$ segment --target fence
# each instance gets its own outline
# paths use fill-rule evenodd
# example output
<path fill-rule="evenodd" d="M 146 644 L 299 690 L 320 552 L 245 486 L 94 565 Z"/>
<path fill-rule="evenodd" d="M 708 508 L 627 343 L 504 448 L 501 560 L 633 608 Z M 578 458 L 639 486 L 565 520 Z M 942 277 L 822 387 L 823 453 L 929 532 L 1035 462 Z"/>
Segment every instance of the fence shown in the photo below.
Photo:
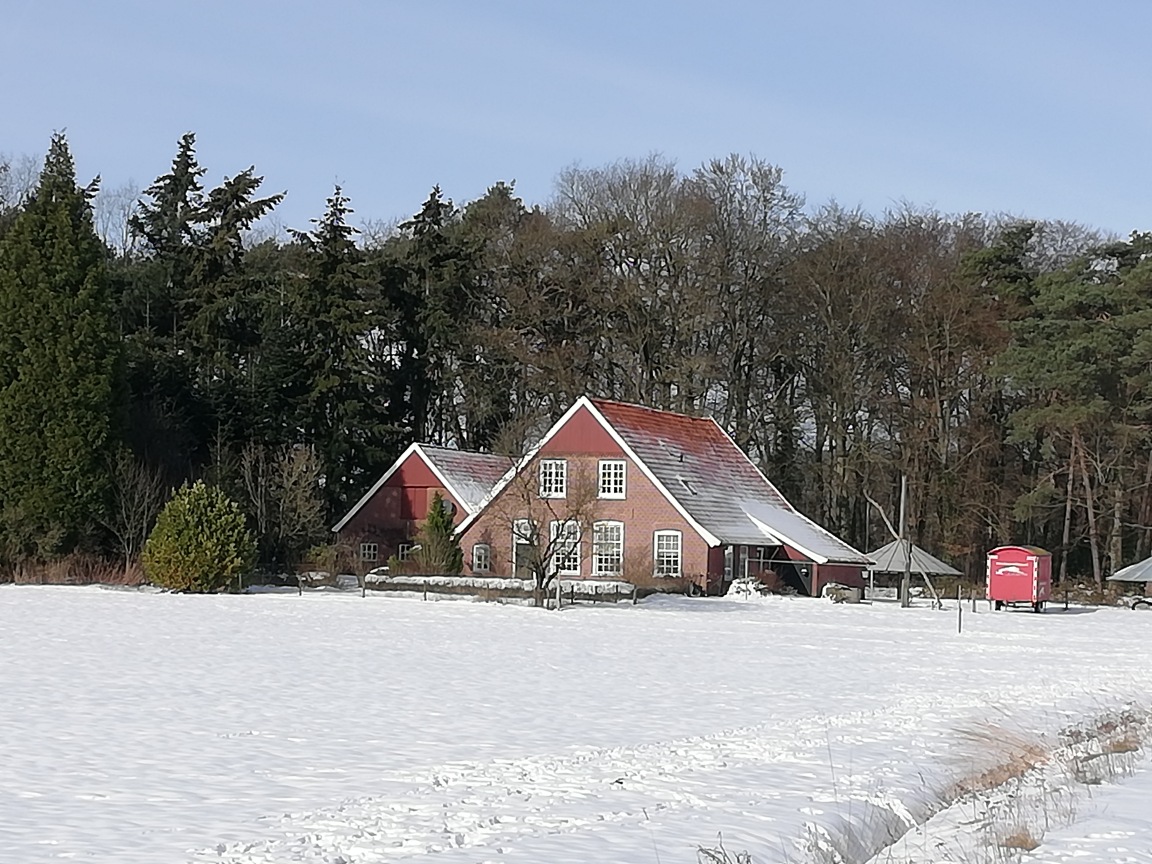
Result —
<path fill-rule="evenodd" d="M 558 603 L 562 606 L 580 602 L 593 603 L 618 603 L 625 600 L 635 603 L 643 597 L 656 592 L 619 580 L 554 580 L 546 591 L 537 588 L 532 580 L 490 577 L 469 577 L 442 575 L 399 574 L 384 576 L 368 576 L 364 587 L 370 591 L 416 593 L 425 598 L 443 596 L 469 597 L 489 602 L 520 603 L 554 606 Z"/>

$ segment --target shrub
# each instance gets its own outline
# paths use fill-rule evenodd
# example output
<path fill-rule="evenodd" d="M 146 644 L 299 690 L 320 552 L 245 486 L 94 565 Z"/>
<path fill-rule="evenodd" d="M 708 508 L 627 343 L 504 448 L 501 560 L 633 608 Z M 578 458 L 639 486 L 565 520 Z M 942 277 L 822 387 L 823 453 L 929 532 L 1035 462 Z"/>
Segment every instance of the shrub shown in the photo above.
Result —
<path fill-rule="evenodd" d="M 161 512 L 144 548 L 142 562 L 147 577 L 154 583 L 173 590 L 200 593 L 219 591 L 238 575 L 248 571 L 255 562 L 256 547 L 239 506 L 218 489 L 198 481 L 191 486 L 183 486 Z"/>

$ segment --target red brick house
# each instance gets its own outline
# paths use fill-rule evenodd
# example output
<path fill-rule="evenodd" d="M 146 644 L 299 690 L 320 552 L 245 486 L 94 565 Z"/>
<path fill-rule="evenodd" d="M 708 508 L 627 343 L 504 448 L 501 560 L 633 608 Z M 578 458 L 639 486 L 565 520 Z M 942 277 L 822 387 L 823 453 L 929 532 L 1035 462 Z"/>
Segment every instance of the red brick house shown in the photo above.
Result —
<path fill-rule="evenodd" d="M 527 575 L 533 555 L 563 578 L 618 579 L 718 593 L 736 576 L 772 572 L 802 593 L 817 594 L 828 581 L 863 586 L 869 559 L 795 510 L 715 421 L 606 400 L 579 399 L 520 461 L 513 466 L 505 459 L 427 447 L 411 449 L 335 529 L 340 532 L 374 530 L 384 506 L 376 497 L 407 501 L 405 529 L 392 528 L 393 536 L 410 538 L 433 489 L 427 470 L 437 460 L 444 465 L 457 453 L 455 470 L 471 479 L 437 487 L 458 506 L 457 530 L 464 553 L 466 572 L 476 575 Z M 448 486 L 465 483 L 469 491 L 456 496 Z M 486 481 L 485 493 L 475 494 Z"/>
<path fill-rule="evenodd" d="M 531 554 L 529 537 L 539 537 L 538 545 L 551 545 L 552 569 L 565 578 L 625 578 L 633 581 L 676 580 L 710 593 L 722 591 L 734 577 L 771 571 L 803 593 L 818 594 L 822 585 L 832 581 L 864 587 L 868 558 L 796 511 L 715 421 L 606 400 L 579 399 L 516 467 L 505 475 L 478 509 L 457 525 L 469 573 L 515 574 L 521 554 Z M 538 523 L 534 533 L 524 524 L 529 518 Z"/>
<path fill-rule="evenodd" d="M 508 458 L 422 444 L 412 444 L 333 529 L 341 540 L 358 548 L 361 561 L 369 565 L 386 562 L 391 555 L 406 559 L 420 522 L 425 519 L 434 496 L 438 492 L 453 511 L 458 522 L 478 511 L 479 506 L 512 464 Z"/>

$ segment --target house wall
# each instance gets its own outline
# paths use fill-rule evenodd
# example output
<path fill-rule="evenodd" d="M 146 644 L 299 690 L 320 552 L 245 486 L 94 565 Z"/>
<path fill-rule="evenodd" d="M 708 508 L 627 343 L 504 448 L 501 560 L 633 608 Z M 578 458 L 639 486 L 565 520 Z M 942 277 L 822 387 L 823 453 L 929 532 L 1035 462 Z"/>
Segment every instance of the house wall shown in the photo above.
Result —
<path fill-rule="evenodd" d="M 624 523 L 624 578 L 639 582 L 653 581 L 660 586 L 669 580 L 653 580 L 654 532 L 658 530 L 680 530 L 682 537 L 682 568 L 685 576 L 705 579 L 709 569 L 709 551 L 705 542 L 647 477 L 623 452 L 611 436 L 586 409 L 581 408 L 557 431 L 520 475 L 494 499 L 461 538 L 467 572 L 472 573 L 473 546 L 479 542 L 490 545 L 492 561 L 491 575 L 512 576 L 512 524 L 516 518 L 533 518 L 542 523 L 583 516 L 586 523 L 581 539 L 581 578 L 592 578 L 592 521 L 616 520 Z M 541 500 L 538 495 L 539 459 L 562 458 L 568 462 L 568 498 Z M 624 459 L 627 463 L 625 500 L 601 499 L 597 496 L 598 464 L 600 459 Z"/>
<path fill-rule="evenodd" d="M 814 566 L 812 595 L 819 597 L 824 586 L 830 583 L 837 583 L 854 587 L 863 588 L 867 586 L 867 570 L 859 565 L 839 564 L 828 563 Z"/>
<path fill-rule="evenodd" d="M 384 564 L 390 556 L 395 554 L 400 543 L 409 542 L 414 538 L 422 521 L 426 518 L 431 501 L 437 492 L 457 508 L 456 521 L 461 521 L 466 515 L 463 507 L 442 484 L 420 456 L 413 451 L 388 479 L 340 531 L 338 536 L 341 541 L 357 545 L 362 542 L 377 542 L 380 546 L 377 564 Z"/>

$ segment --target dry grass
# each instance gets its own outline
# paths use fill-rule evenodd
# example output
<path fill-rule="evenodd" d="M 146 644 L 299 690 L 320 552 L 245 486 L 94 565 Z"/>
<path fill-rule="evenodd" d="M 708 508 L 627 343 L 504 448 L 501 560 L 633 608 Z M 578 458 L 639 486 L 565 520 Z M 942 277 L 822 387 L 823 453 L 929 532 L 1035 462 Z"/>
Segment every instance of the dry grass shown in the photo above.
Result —
<path fill-rule="evenodd" d="M 715 847 L 698 846 L 697 851 L 697 858 L 698 864 L 753 864 L 750 853 L 746 851 L 731 852 L 725 848 L 721 838 Z"/>
<path fill-rule="evenodd" d="M 959 735 L 964 744 L 964 751 L 970 762 L 987 766 L 973 770 L 957 779 L 946 791 L 947 798 L 953 800 L 962 796 L 998 788 L 1025 775 L 1048 762 L 1051 756 L 1051 750 L 1042 739 L 993 724 L 984 724 L 959 731 Z"/>
<path fill-rule="evenodd" d="M 1110 738 L 1102 742 L 1102 752 L 1109 754 L 1125 754 L 1139 752 L 1142 748 L 1141 738 L 1137 731 L 1130 729 L 1115 737 Z"/>
<path fill-rule="evenodd" d="M 138 562 L 126 567 L 122 559 L 112 559 L 88 553 L 74 553 L 46 562 L 25 561 L 7 568 L 0 581 L 8 581 L 16 584 L 69 585 L 88 585 L 97 584 L 135 586 L 146 582 Z"/>
<path fill-rule="evenodd" d="M 1041 845 L 1041 841 L 1026 827 L 1018 827 L 1000 839 L 999 844 L 1002 848 L 1017 851 L 1033 851 Z"/>

